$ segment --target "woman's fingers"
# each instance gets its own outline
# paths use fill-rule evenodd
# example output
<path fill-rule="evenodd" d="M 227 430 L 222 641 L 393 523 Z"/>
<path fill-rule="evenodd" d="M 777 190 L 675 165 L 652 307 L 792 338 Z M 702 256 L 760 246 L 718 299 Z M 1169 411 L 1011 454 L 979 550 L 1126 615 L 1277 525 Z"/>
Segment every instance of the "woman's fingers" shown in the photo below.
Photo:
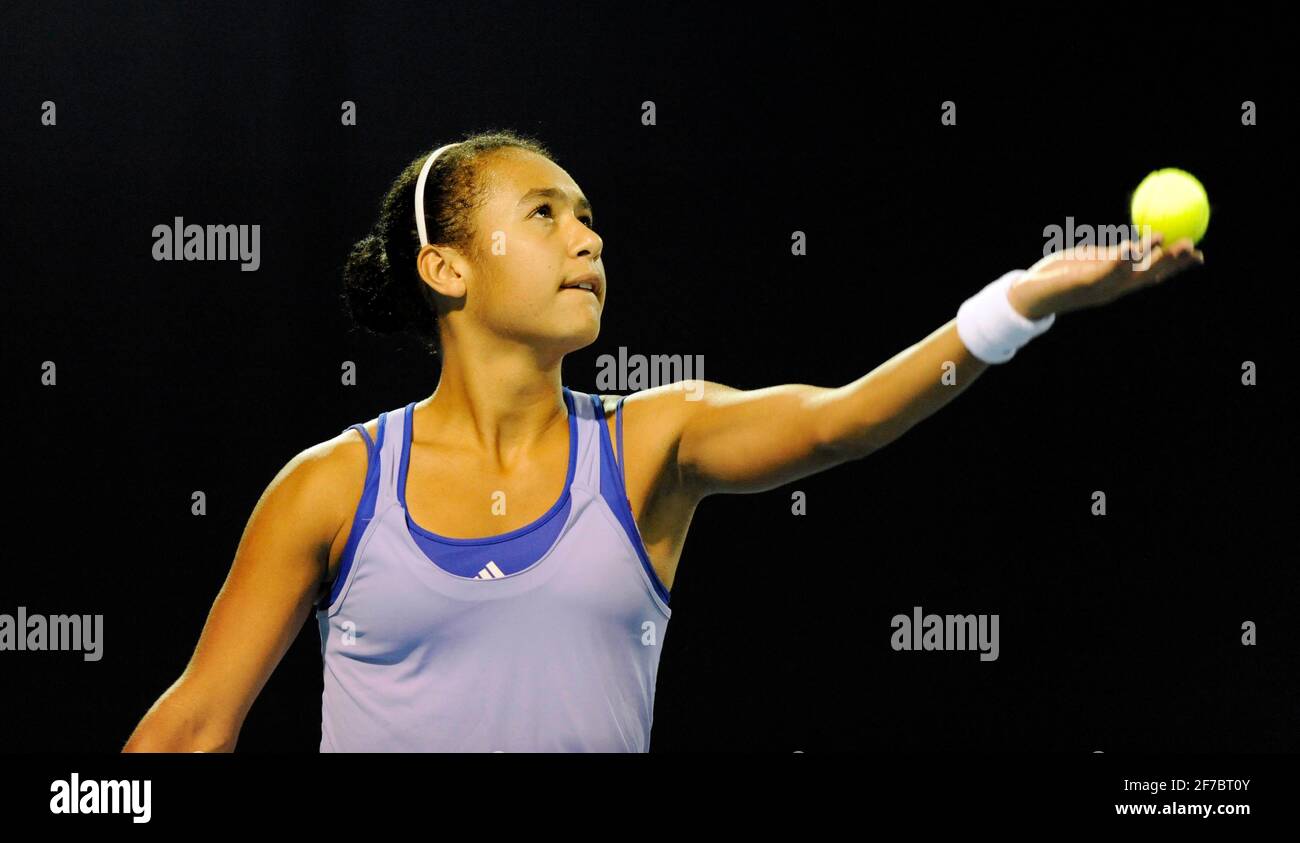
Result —
<path fill-rule="evenodd" d="M 1137 245 L 1137 259 L 1141 259 L 1155 251 L 1163 247 L 1164 239 L 1164 235 L 1159 232 L 1144 235 Z"/>
<path fill-rule="evenodd" d="M 1156 255 L 1160 252 L 1163 239 L 1163 234 L 1157 232 L 1136 241 L 1131 239 L 1125 240 L 1119 245 L 1117 257 L 1120 261 L 1134 263 L 1145 263 L 1148 267 Z"/>
<path fill-rule="evenodd" d="M 1150 272 L 1154 281 L 1158 283 L 1188 268 L 1204 263 L 1204 255 L 1196 249 L 1190 238 L 1182 238 L 1171 246 L 1168 251 L 1158 248 L 1152 252 L 1152 259 L 1146 271 Z"/>
<path fill-rule="evenodd" d="M 1204 262 L 1204 256 L 1202 252 L 1196 249 L 1190 238 L 1183 238 L 1175 245 L 1174 250 L 1180 259 L 1187 265 L 1198 264 Z"/>
<path fill-rule="evenodd" d="M 1180 267 L 1187 267 L 1204 262 L 1204 256 L 1194 245 L 1190 238 L 1182 238 L 1170 250 L 1172 257 Z"/>

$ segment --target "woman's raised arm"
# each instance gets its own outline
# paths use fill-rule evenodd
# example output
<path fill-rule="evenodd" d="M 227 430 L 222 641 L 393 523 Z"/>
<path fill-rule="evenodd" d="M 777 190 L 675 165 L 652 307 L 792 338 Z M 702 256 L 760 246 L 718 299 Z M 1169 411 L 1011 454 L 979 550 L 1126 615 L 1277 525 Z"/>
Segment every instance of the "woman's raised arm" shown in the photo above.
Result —
<path fill-rule="evenodd" d="M 656 416 L 671 424 L 681 481 L 700 497 L 710 494 L 762 492 L 847 461 L 859 459 L 888 444 L 956 398 L 990 366 L 966 347 L 955 318 L 851 383 L 835 388 L 790 384 L 745 391 L 701 380 L 649 390 L 643 399 L 657 402 Z M 1084 248 L 1067 250 L 1044 257 L 1016 279 L 1005 292 L 1006 302 L 1026 319 L 1041 320 L 1056 314 L 1105 304 L 1205 262 L 1187 238 L 1164 250 L 1158 236 L 1146 244 L 1129 241 L 1109 249 Z"/>

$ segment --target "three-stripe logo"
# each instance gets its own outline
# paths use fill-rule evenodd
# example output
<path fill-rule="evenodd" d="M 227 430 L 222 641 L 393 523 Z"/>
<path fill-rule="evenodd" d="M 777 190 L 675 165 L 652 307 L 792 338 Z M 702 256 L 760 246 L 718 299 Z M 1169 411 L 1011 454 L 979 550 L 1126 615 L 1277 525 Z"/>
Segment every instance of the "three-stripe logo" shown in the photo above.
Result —
<path fill-rule="evenodd" d="M 475 578 L 480 579 L 493 579 L 505 577 L 505 575 L 493 560 L 489 560 L 489 563 L 482 569 L 478 573 Z"/>

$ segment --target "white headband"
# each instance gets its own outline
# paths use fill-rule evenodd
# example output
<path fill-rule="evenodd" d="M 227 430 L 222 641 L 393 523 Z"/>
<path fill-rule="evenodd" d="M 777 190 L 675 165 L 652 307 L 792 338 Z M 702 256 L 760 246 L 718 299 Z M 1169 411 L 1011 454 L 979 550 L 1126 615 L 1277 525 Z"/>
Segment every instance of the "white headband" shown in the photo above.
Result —
<path fill-rule="evenodd" d="M 423 199 L 425 186 L 428 174 L 432 164 L 442 152 L 460 143 L 456 142 L 442 146 L 430 155 L 423 166 L 418 179 L 416 187 L 415 203 L 416 219 L 421 246 L 428 245 Z"/>

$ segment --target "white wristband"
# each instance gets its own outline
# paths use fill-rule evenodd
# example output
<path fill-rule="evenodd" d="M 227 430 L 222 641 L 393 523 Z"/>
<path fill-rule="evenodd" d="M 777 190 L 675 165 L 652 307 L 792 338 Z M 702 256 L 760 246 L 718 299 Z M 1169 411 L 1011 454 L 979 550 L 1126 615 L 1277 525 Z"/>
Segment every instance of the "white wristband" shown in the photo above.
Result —
<path fill-rule="evenodd" d="M 1014 309 L 1007 296 L 1007 291 L 1016 280 L 1026 274 L 1026 270 L 1016 269 L 1005 274 L 968 299 L 960 306 L 957 316 L 957 328 L 959 336 L 973 356 L 988 364 L 1003 363 L 1012 358 L 1018 348 L 1045 331 L 1054 323 L 1056 313 L 1037 320 L 1028 319 Z"/>

